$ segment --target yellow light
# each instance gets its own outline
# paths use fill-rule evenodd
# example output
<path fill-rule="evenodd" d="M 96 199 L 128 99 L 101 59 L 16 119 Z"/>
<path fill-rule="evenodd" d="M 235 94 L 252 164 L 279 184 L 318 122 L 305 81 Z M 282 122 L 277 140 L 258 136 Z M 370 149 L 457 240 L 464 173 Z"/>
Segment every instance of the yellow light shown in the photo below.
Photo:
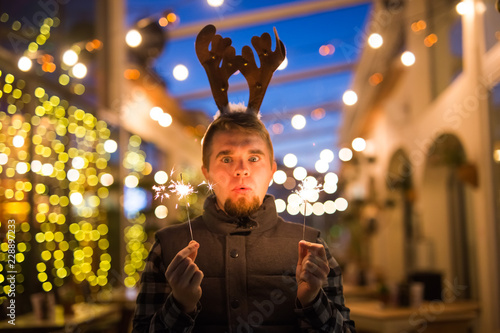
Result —
<path fill-rule="evenodd" d="M 325 149 L 321 151 L 320 155 L 320 159 L 323 160 L 328 163 L 332 162 L 334 158 L 334 152 L 329 149 Z"/>
<path fill-rule="evenodd" d="M 207 0 L 207 3 L 212 7 L 220 7 L 224 2 L 224 0 Z"/>
<path fill-rule="evenodd" d="M 328 171 L 329 167 L 329 163 L 325 160 L 321 159 L 315 162 L 315 167 L 316 171 L 320 173 L 324 173 Z"/>
<path fill-rule="evenodd" d="M 13 144 L 16 148 L 20 148 L 24 145 L 25 141 L 23 137 L 20 135 L 15 135 L 13 139 Z"/>
<path fill-rule="evenodd" d="M 189 75 L 189 71 L 188 71 L 187 67 L 181 64 L 179 64 L 175 66 L 173 70 L 173 75 L 175 79 L 179 81 L 183 81 L 187 79 Z"/>
<path fill-rule="evenodd" d="M 295 115 L 294 115 L 291 120 L 292 127 L 298 130 L 300 130 L 304 128 L 306 124 L 306 119 L 303 115 L 299 114 Z"/>
<path fill-rule="evenodd" d="M 75 193 L 70 194 L 70 201 L 73 205 L 77 206 L 83 203 L 83 198 L 82 194 L 78 192 L 73 192 Z"/>
<path fill-rule="evenodd" d="M 323 205 L 323 206 L 325 213 L 330 214 L 331 214 L 335 213 L 336 209 L 336 207 L 334 201 L 330 200 L 327 200 Z"/>
<path fill-rule="evenodd" d="M 45 261 L 46 261 L 50 260 L 51 256 L 51 252 L 47 250 L 46 250 L 41 253 L 41 258 Z"/>
<path fill-rule="evenodd" d="M 338 211 L 345 211 L 347 209 L 348 205 L 348 204 L 347 200 L 341 197 L 340 197 L 335 200 L 335 206 Z"/>
<path fill-rule="evenodd" d="M 282 170 L 278 170 L 274 173 L 273 178 L 274 182 L 275 182 L 278 184 L 282 184 L 286 181 L 287 177 L 286 173 Z"/>
<path fill-rule="evenodd" d="M 348 106 L 351 106 L 357 103 L 358 99 L 357 93 L 352 90 L 347 90 L 343 95 L 342 99 L 343 99 L 344 104 Z"/>
<path fill-rule="evenodd" d="M 151 107 L 150 113 L 149 113 L 152 120 L 159 121 L 161 114 L 163 114 L 164 111 L 159 107 L 153 107 L 152 109 Z"/>
<path fill-rule="evenodd" d="M 36 266 L 37 270 L 40 272 L 44 272 L 46 269 L 46 264 L 41 262 L 42 263 L 38 263 Z"/>
<path fill-rule="evenodd" d="M 369 36 L 368 41 L 368 43 L 371 48 L 376 49 L 380 48 L 383 44 L 383 39 L 381 35 L 377 33 L 373 33 Z"/>
<path fill-rule="evenodd" d="M 16 172 L 19 174 L 25 174 L 28 170 L 29 169 L 28 164 L 23 162 L 18 162 L 16 166 Z"/>
<path fill-rule="evenodd" d="M 459 15 L 461 15 L 472 14 L 474 11 L 474 5 L 473 1 L 469 0 L 465 0 L 463 1 L 462 1 L 456 5 L 456 10 Z"/>
<path fill-rule="evenodd" d="M 47 176 L 53 175 L 52 174 L 54 170 L 53 166 L 49 163 L 46 163 L 42 165 L 42 169 L 41 171 L 42 175 Z"/>
<path fill-rule="evenodd" d="M 104 146 L 105 151 L 109 153 L 113 153 L 116 151 L 118 147 L 117 142 L 111 139 L 109 139 L 105 141 Z"/>
<path fill-rule="evenodd" d="M 160 205 L 156 207 L 155 212 L 155 216 L 160 219 L 162 219 L 166 218 L 168 214 L 168 210 L 166 206 L 162 205 Z"/>
<path fill-rule="evenodd" d="M 0 165 L 5 165 L 8 161 L 8 156 L 4 153 L 0 153 Z"/>
<path fill-rule="evenodd" d="M 41 272 L 38 274 L 38 278 L 40 282 L 45 282 L 47 279 L 47 274 L 45 272 Z"/>
<path fill-rule="evenodd" d="M 30 70 L 32 66 L 32 60 L 25 56 L 23 56 L 19 59 L 18 63 L 18 67 L 21 71 L 26 72 Z"/>
<path fill-rule="evenodd" d="M 130 188 L 134 188 L 137 187 L 138 183 L 139 183 L 139 179 L 134 175 L 130 175 L 126 177 L 125 178 L 124 183 L 126 184 L 124 185 Z"/>
<path fill-rule="evenodd" d="M 63 55 L 62 59 L 64 64 L 71 66 L 75 65 L 78 61 L 78 55 L 74 50 L 70 49 L 71 50 L 67 50 Z"/>
<path fill-rule="evenodd" d="M 307 170 L 305 168 L 301 167 L 298 167 L 294 169 L 293 174 L 294 178 L 298 180 L 303 180 L 307 175 Z"/>
<path fill-rule="evenodd" d="M 414 64 L 416 60 L 415 56 L 412 52 L 408 51 L 405 51 L 401 56 L 401 61 L 403 64 L 404 65 L 408 67 L 413 65 Z"/>
<path fill-rule="evenodd" d="M 285 155 L 283 159 L 283 162 L 286 167 L 291 168 L 296 166 L 298 161 L 297 157 L 293 154 L 291 153 L 289 153 Z"/>
<path fill-rule="evenodd" d="M 157 171 L 159 172 L 155 173 L 154 178 L 155 182 L 161 185 L 161 184 L 165 184 L 168 180 L 169 179 L 168 174 L 164 171 Z"/>
<path fill-rule="evenodd" d="M 342 161 L 346 162 L 352 159 L 353 155 L 352 151 L 348 148 L 342 148 L 339 152 L 339 159 Z"/>
<path fill-rule="evenodd" d="M 84 78 L 87 74 L 87 68 L 84 64 L 80 63 L 77 63 L 72 69 L 72 73 L 76 78 L 80 79 Z"/>
<path fill-rule="evenodd" d="M 47 292 L 50 292 L 48 291 L 52 290 L 52 284 L 49 282 L 44 282 L 42 286 L 43 290 Z"/>
<path fill-rule="evenodd" d="M 98 230 L 101 235 L 106 235 L 108 232 L 108 226 L 105 224 L 100 224 L 97 228 L 97 232 Z"/>
<path fill-rule="evenodd" d="M 137 30 L 133 29 L 132 28 L 126 35 L 126 41 L 127 45 L 134 48 L 138 46 L 142 43 L 142 36 Z"/>
<path fill-rule="evenodd" d="M 76 169 L 81 169 L 85 167 L 85 161 L 82 157 L 78 156 L 76 156 L 72 161 L 72 166 Z"/>
<path fill-rule="evenodd" d="M 366 141 L 362 138 L 358 137 L 360 138 L 355 138 L 352 142 L 352 146 L 354 150 L 359 152 L 365 150 L 366 146 Z"/>

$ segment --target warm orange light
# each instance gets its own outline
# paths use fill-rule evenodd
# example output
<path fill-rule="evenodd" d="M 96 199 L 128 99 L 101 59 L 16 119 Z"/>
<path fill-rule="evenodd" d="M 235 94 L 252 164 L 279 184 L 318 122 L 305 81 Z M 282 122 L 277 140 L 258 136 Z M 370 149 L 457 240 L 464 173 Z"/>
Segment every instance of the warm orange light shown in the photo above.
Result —
<path fill-rule="evenodd" d="M 424 40 L 424 42 L 425 46 L 430 47 L 434 45 L 438 40 L 438 38 L 436 34 L 429 34 Z"/>
<path fill-rule="evenodd" d="M 165 17 L 161 17 L 158 22 L 160 26 L 165 27 L 167 26 L 169 22 L 167 18 Z"/>
<path fill-rule="evenodd" d="M 94 49 L 101 49 L 103 45 L 103 44 L 100 40 L 96 39 L 95 38 L 92 42 Z"/>
<path fill-rule="evenodd" d="M 311 118 L 314 120 L 319 120 L 325 117 L 326 111 L 322 108 L 317 108 L 311 112 Z"/>
<path fill-rule="evenodd" d="M 418 20 L 420 21 L 413 22 L 411 26 L 412 31 L 416 32 L 427 29 L 426 28 L 426 22 L 423 20 Z"/>
<path fill-rule="evenodd" d="M 55 71 L 56 67 L 56 65 L 54 63 L 50 62 L 45 62 L 44 64 L 43 62 L 42 69 L 43 71 L 51 73 Z"/>
<path fill-rule="evenodd" d="M 322 45 L 319 49 L 319 51 L 320 55 L 324 56 L 331 55 L 335 52 L 335 47 L 331 44 L 327 44 L 329 45 Z"/>
<path fill-rule="evenodd" d="M 380 73 L 374 73 L 374 74 L 370 76 L 369 81 L 370 85 L 375 86 L 379 84 L 383 81 L 383 75 Z"/>
<path fill-rule="evenodd" d="M 172 23 L 176 21 L 177 19 L 177 18 L 176 14 L 172 13 L 169 13 L 166 18 L 167 18 L 168 22 L 171 22 Z"/>
<path fill-rule="evenodd" d="M 140 75 L 140 71 L 136 69 L 126 69 L 124 73 L 124 77 L 129 80 L 135 80 L 139 79 Z"/>

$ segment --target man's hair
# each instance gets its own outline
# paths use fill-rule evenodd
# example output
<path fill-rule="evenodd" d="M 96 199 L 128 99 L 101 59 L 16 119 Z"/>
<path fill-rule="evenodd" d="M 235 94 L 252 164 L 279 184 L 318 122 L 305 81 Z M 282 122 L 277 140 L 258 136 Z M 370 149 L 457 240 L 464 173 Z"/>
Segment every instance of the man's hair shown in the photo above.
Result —
<path fill-rule="evenodd" d="M 208 171 L 209 167 L 210 157 L 212 153 L 212 144 L 214 135 L 219 132 L 226 132 L 234 130 L 244 132 L 250 134 L 257 134 L 265 141 L 270 153 L 270 162 L 272 166 L 274 158 L 273 146 L 268 132 L 264 124 L 258 119 L 256 115 L 244 112 L 235 112 L 231 113 L 227 113 L 220 116 L 210 124 L 202 140 L 202 157 L 203 165 Z"/>

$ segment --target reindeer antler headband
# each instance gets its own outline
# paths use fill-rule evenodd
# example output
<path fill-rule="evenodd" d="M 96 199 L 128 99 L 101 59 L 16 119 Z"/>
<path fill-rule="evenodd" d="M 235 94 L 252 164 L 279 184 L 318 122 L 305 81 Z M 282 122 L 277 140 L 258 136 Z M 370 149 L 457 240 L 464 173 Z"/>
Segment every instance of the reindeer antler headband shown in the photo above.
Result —
<path fill-rule="evenodd" d="M 252 49 L 248 46 L 242 47 L 242 55 L 236 55 L 230 38 L 223 38 L 216 33 L 216 28 L 212 25 L 206 25 L 199 33 L 196 39 L 195 46 L 196 51 L 199 61 L 205 69 L 210 83 L 212 93 L 216 104 L 222 114 L 230 112 L 228 102 L 228 81 L 229 77 L 239 70 L 245 78 L 248 84 L 250 93 L 249 100 L 246 112 L 258 114 L 266 91 L 274 72 L 279 66 L 285 58 L 286 51 L 284 45 L 279 38 L 276 29 L 274 29 L 276 40 L 276 49 L 272 51 L 272 42 L 269 33 L 263 33 L 260 37 L 255 36 L 250 40 L 259 57 L 261 68 L 257 67 Z M 208 48 L 211 43 L 211 50 Z"/>

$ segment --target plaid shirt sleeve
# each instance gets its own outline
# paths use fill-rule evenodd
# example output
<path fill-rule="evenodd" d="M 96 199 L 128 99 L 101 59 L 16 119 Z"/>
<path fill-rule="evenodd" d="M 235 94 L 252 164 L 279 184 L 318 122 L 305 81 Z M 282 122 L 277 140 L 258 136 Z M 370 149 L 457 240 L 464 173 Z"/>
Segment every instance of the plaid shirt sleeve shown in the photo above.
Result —
<path fill-rule="evenodd" d="M 143 271 L 140 284 L 140 289 L 136 303 L 136 309 L 133 321 L 133 332 L 178 332 L 186 333 L 192 331 L 196 317 L 202 307 L 198 303 L 197 311 L 192 317 L 181 310 L 178 304 L 171 294 L 171 288 L 166 281 L 165 274 L 166 268 L 163 262 L 160 243 L 157 240 L 152 247 L 146 262 L 145 270 Z"/>
<path fill-rule="evenodd" d="M 341 333 L 355 333 L 354 322 L 350 320 L 350 310 L 345 306 L 344 302 L 342 281 L 341 270 L 338 264 L 331 254 L 326 244 L 322 239 L 318 239 L 318 243 L 322 244 L 325 248 L 330 267 L 330 272 L 327 278 L 327 283 L 323 288 L 314 302 L 308 307 L 302 308 L 297 300 L 296 311 L 300 322 L 302 332 Z"/>

